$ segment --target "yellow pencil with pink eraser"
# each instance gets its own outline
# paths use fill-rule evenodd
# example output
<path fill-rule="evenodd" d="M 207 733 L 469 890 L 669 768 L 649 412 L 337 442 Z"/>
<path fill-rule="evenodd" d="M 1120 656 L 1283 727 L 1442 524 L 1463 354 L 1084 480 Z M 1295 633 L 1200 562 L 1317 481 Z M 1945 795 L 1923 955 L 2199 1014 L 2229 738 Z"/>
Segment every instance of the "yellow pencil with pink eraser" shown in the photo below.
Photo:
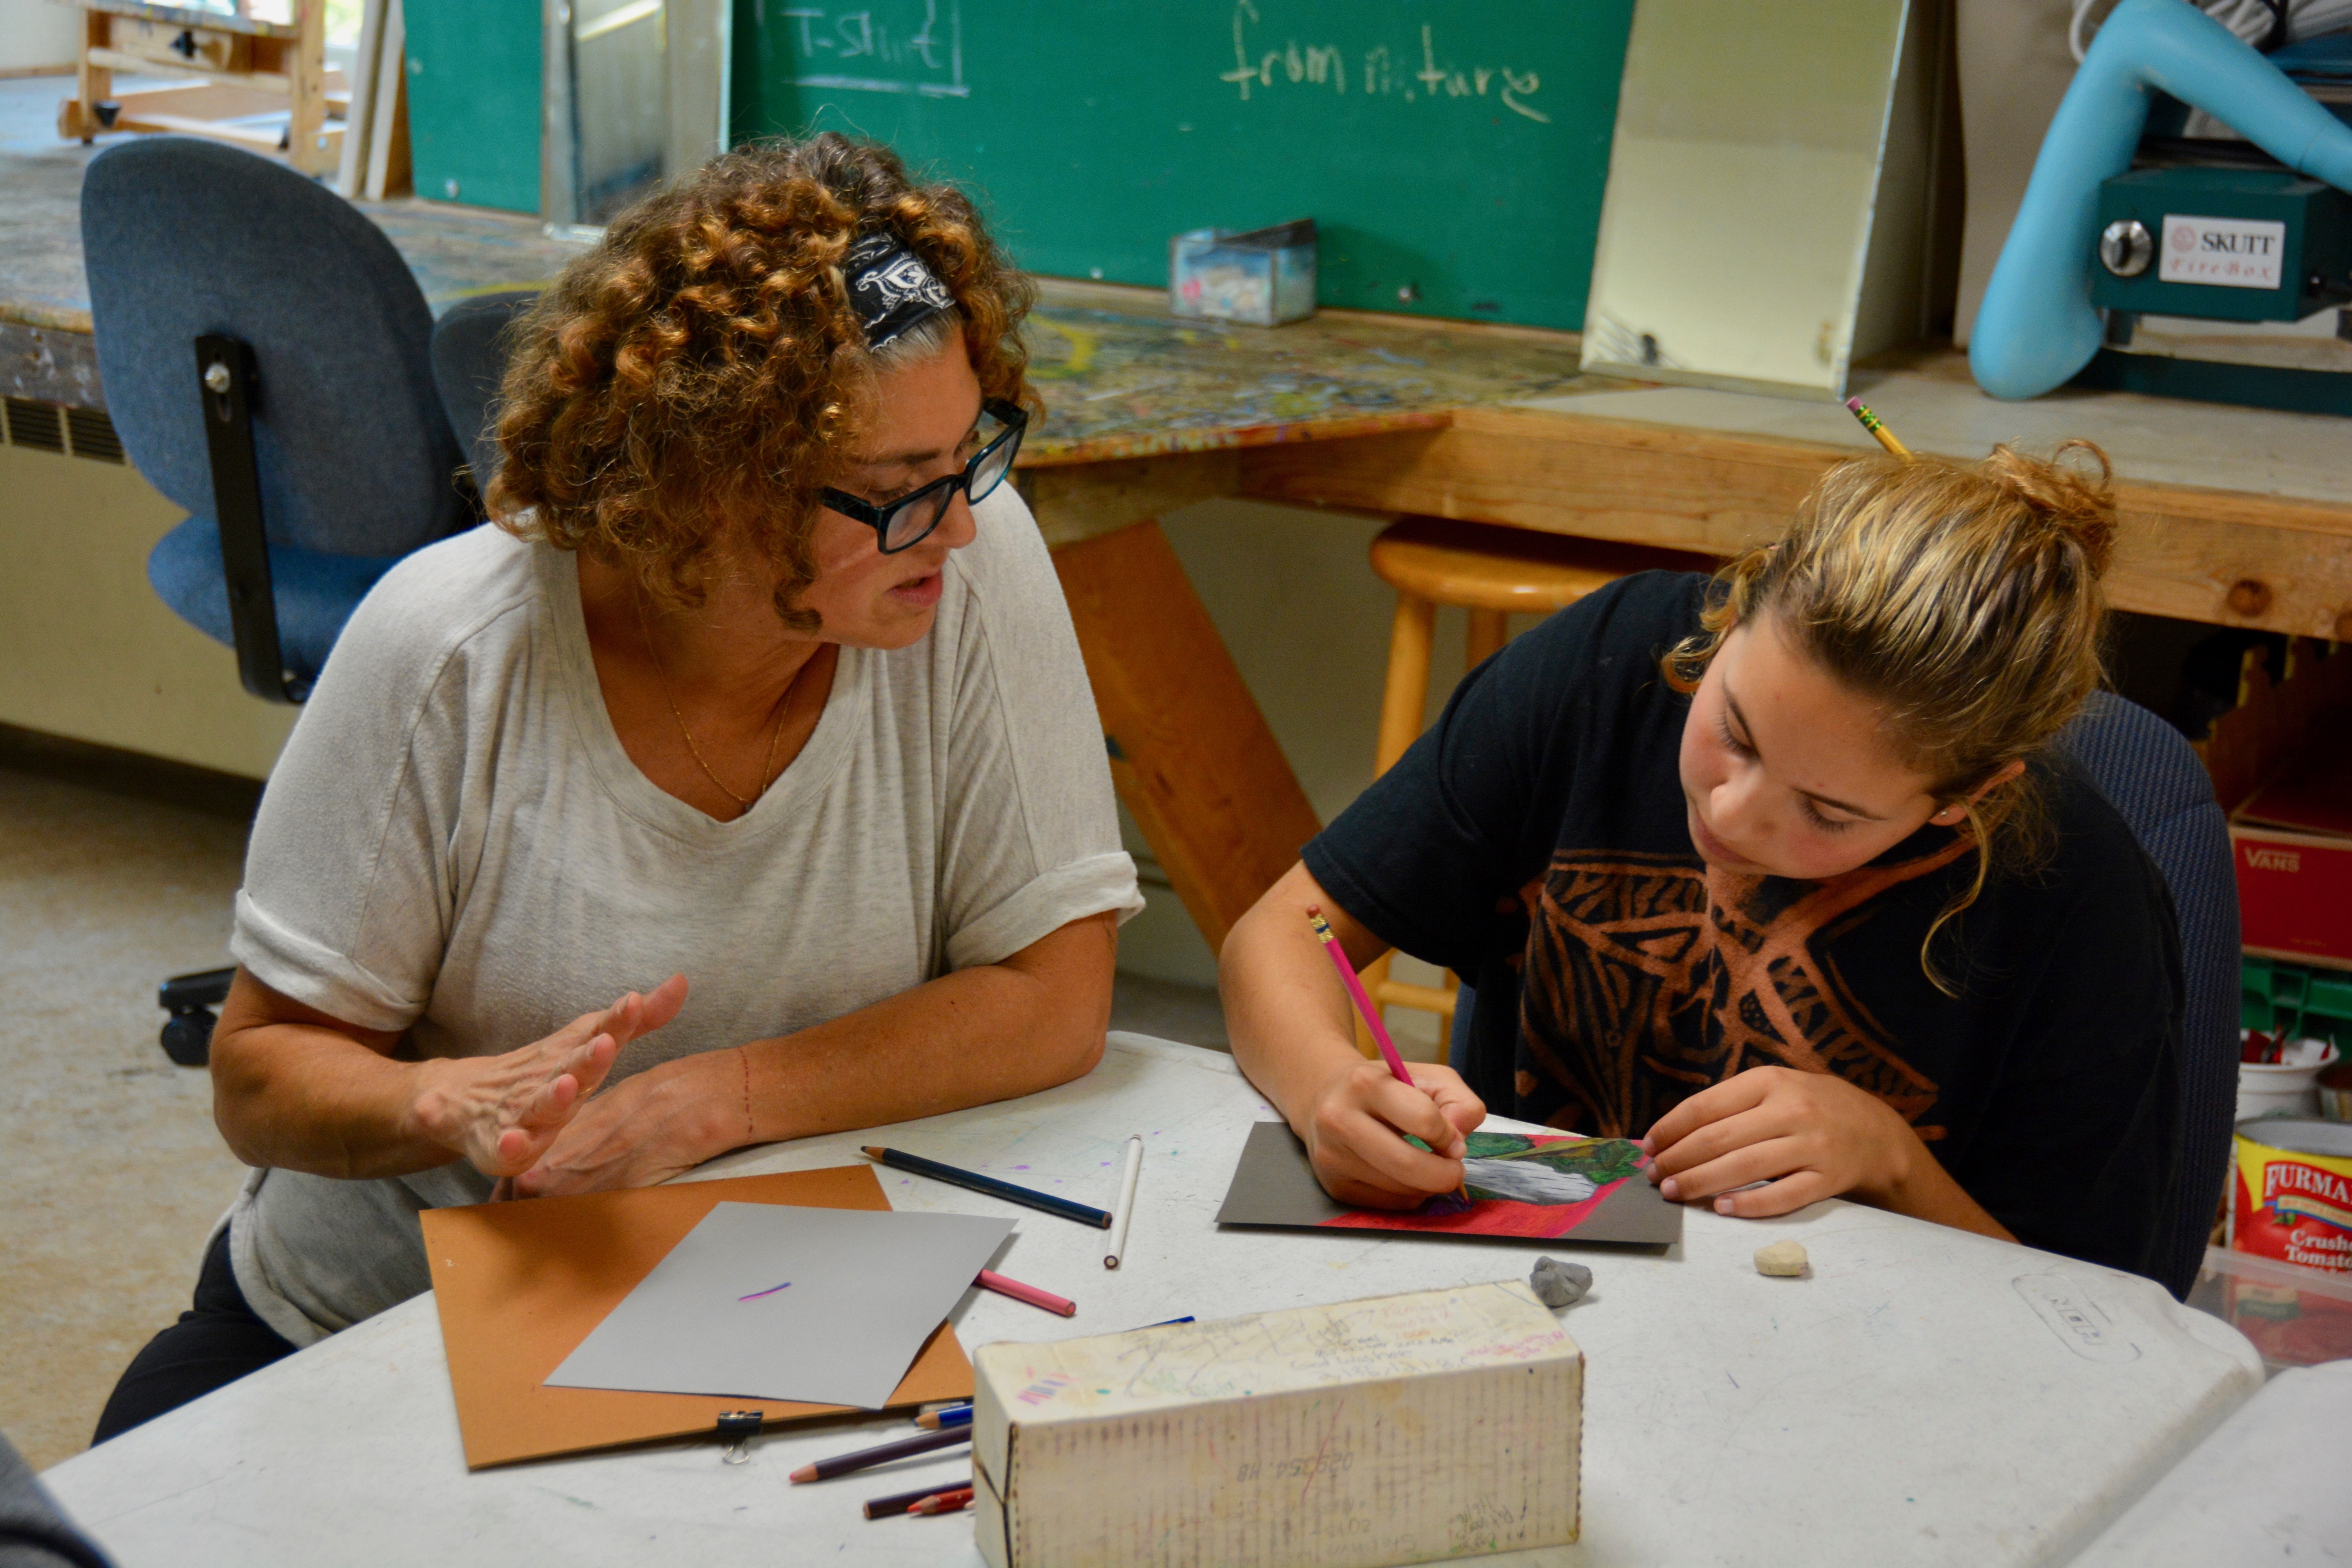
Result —
<path fill-rule="evenodd" d="M 1843 405 L 1888 453 L 1900 458 L 1909 458 L 1913 454 L 1893 434 L 1875 415 L 1856 397 L 1848 397 Z"/>

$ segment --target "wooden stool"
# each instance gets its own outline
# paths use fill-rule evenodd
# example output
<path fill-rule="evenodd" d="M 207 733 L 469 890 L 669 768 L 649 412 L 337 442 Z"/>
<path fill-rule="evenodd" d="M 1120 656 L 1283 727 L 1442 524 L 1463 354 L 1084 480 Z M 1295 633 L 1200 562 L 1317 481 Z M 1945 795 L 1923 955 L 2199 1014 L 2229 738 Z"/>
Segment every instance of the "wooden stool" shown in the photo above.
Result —
<path fill-rule="evenodd" d="M 1441 604 L 1468 610 L 1467 668 L 1473 668 L 1506 646 L 1509 614 L 1548 615 L 1622 577 L 1647 570 L 1712 572 L 1713 558 L 1675 551 L 1565 537 L 1520 529 L 1414 517 L 1384 529 L 1370 548 L 1372 569 L 1399 591 L 1376 754 L 1376 776 L 1388 771 L 1423 731 L 1431 667 L 1435 611 Z M 1441 989 L 1391 980 L 1391 956 L 1383 955 L 1366 969 L 1363 978 L 1375 1005 L 1430 1012 L 1441 1018 L 1438 1061 L 1448 1058 L 1457 977 L 1449 972 Z M 1359 1045 L 1367 1056 L 1376 1054 L 1368 1029 L 1358 1024 Z"/>

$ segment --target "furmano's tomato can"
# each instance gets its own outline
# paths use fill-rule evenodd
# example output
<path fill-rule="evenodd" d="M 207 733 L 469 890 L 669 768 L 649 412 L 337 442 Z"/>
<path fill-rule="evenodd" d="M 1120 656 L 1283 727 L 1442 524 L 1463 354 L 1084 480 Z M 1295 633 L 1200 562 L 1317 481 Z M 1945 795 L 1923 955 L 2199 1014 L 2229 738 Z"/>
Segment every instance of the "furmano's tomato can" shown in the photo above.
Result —
<path fill-rule="evenodd" d="M 2230 1241 L 2232 1249 L 2314 1268 L 2352 1275 L 2352 1124 L 2318 1119 L 2273 1117 L 2238 1122 L 2235 1142 L 2236 1168 Z"/>

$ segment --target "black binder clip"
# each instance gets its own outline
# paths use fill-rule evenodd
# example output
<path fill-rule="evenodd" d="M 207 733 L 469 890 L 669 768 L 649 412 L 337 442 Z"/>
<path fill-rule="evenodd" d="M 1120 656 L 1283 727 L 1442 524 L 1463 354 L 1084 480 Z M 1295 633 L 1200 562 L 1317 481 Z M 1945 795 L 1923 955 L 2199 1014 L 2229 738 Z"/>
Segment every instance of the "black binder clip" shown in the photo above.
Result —
<path fill-rule="evenodd" d="M 761 1410 L 738 1410 L 720 1413 L 717 1419 L 716 1427 L 718 1435 L 729 1444 L 721 1455 L 723 1462 L 732 1465 L 747 1464 L 749 1456 L 748 1440 L 759 1433 L 763 1424 L 764 1412 Z"/>

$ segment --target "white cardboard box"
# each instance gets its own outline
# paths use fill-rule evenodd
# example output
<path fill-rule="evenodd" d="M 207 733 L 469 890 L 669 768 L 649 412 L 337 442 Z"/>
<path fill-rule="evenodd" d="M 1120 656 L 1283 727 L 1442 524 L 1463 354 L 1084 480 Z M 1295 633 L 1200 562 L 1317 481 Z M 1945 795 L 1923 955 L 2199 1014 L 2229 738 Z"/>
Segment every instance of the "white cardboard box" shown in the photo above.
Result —
<path fill-rule="evenodd" d="M 974 1436 L 976 1538 L 992 1568 L 1104 1568 L 1125 1563 L 1251 1563 L 1265 1568 L 1358 1568 L 1573 1542 L 1578 1536 L 1582 1354 L 1524 1282 L 1511 1280 L 1041 1344 L 996 1343 L 977 1352 Z"/>

